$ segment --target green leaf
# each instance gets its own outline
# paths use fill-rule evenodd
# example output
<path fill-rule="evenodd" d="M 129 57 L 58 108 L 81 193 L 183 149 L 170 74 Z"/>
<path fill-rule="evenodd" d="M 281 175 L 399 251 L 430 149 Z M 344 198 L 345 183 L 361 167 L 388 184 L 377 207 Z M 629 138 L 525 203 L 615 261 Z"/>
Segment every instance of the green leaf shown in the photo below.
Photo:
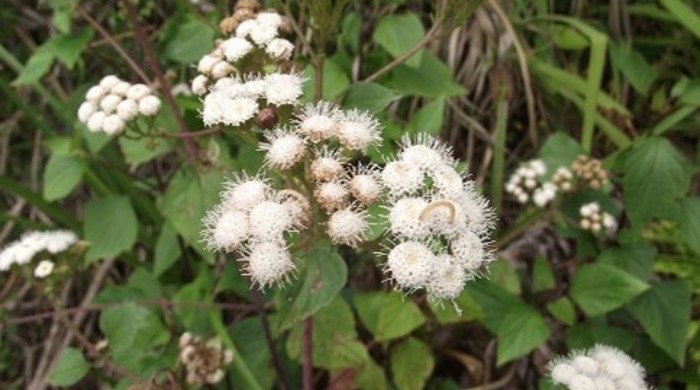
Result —
<path fill-rule="evenodd" d="M 528 305 L 522 304 L 509 307 L 504 307 L 505 315 L 498 332 L 497 364 L 500 365 L 525 355 L 547 340 L 550 334 L 550 330 L 546 323 L 539 313 L 533 308 Z"/>
<path fill-rule="evenodd" d="M 658 73 L 646 60 L 641 54 L 623 45 L 610 44 L 610 50 L 611 58 L 616 67 L 622 72 L 635 90 L 641 94 L 646 96 L 653 83 L 658 77 Z"/>
<path fill-rule="evenodd" d="M 590 316 L 598 316 L 621 306 L 648 289 L 649 285 L 629 274 L 615 267 L 604 264 L 591 264 L 583 266 L 575 272 L 571 285 L 570 294 L 574 301 Z"/>
<path fill-rule="evenodd" d="M 184 239 L 186 243 L 200 249 L 199 245 L 201 226 L 201 220 L 205 214 L 218 200 L 218 194 L 222 185 L 223 175 L 217 170 L 212 170 L 200 174 L 188 168 L 183 168 L 175 174 L 174 178 L 171 180 L 165 193 L 159 201 L 159 208 L 167 220 Z"/>
<path fill-rule="evenodd" d="M 683 0 L 660 0 L 661 4 L 687 29 L 693 33 L 696 37 L 696 39 L 700 39 L 700 15 L 697 14 L 690 5 L 686 4 Z"/>
<path fill-rule="evenodd" d="M 157 277 L 169 269 L 173 265 L 175 264 L 182 254 L 177 234 L 172 226 L 168 223 L 164 223 L 156 243 L 154 255 L 154 261 L 153 272 Z"/>
<path fill-rule="evenodd" d="M 133 167 L 140 165 L 166 153 L 173 149 L 169 141 L 162 139 L 155 140 L 135 139 L 124 137 L 119 137 L 119 144 L 123 154 L 124 154 L 124 160 Z M 169 111 L 167 110 L 163 110 L 160 112 Z"/>
<path fill-rule="evenodd" d="M 16 79 L 13 82 L 14 85 L 19 86 L 32 84 L 40 79 L 43 75 L 47 73 L 55 58 L 55 54 L 52 41 L 48 41 L 35 50 Z"/>
<path fill-rule="evenodd" d="M 609 248 L 602 252 L 596 262 L 603 264 L 608 264 L 616 267 L 633 275 L 641 280 L 648 280 L 653 272 L 653 263 L 656 252 L 654 247 L 642 241 L 628 244 L 626 243 L 619 247 Z"/>
<path fill-rule="evenodd" d="M 685 358 L 686 340 L 689 331 L 691 307 L 691 291 L 685 283 L 678 281 L 662 281 L 652 285 L 651 289 L 638 297 L 628 305 L 628 309 L 636 319 L 640 322 L 655 344 L 676 361 L 680 366 L 684 365 Z"/>
<path fill-rule="evenodd" d="M 428 345 L 413 337 L 409 337 L 396 346 L 391 351 L 390 362 L 393 378 L 396 385 L 399 390 L 417 390 L 424 389 L 427 381 L 433 371 L 435 364 L 433 354 Z"/>
<path fill-rule="evenodd" d="M 204 55 L 209 53 L 212 50 L 215 33 L 213 29 L 207 24 L 198 20 L 190 20 L 178 24 L 174 35 L 167 43 L 164 50 L 164 55 L 167 59 L 184 64 L 189 64 L 197 61 Z"/>
<path fill-rule="evenodd" d="M 398 57 L 409 51 L 421 41 L 425 33 L 423 26 L 418 16 L 413 13 L 408 13 L 399 15 L 388 15 L 383 17 L 379 22 L 373 34 L 373 40 L 394 57 Z M 408 65 L 416 68 L 420 66 L 422 51 L 417 52 L 406 61 Z"/>
<path fill-rule="evenodd" d="M 44 170 L 43 181 L 43 197 L 49 201 L 53 201 L 61 199 L 71 193 L 80 182 L 86 170 L 87 163 L 80 157 L 53 153 L 49 159 Z"/>
<path fill-rule="evenodd" d="M 323 72 L 323 88 L 322 95 L 324 100 L 333 100 L 346 91 L 350 84 L 350 79 L 342 67 L 332 58 L 329 58 L 324 61 Z M 305 74 L 309 79 L 303 86 L 304 96 L 313 99 L 315 82 L 315 75 L 313 67 L 310 65 L 305 68 Z"/>
<path fill-rule="evenodd" d="M 483 280 L 477 280 L 469 284 L 466 289 L 475 301 L 480 304 L 485 314 L 483 322 L 488 329 L 497 335 L 499 340 L 497 361 L 500 365 L 529 353 L 549 337 L 550 331 L 545 321 L 535 309 L 522 301 L 519 297 L 489 281 Z"/>
<path fill-rule="evenodd" d="M 390 77 L 386 85 L 396 90 L 409 95 L 432 97 L 447 97 L 464 94 L 466 91 L 464 87 L 456 83 L 449 67 L 436 56 L 429 52 L 425 52 L 422 57 L 419 69 L 404 65 L 399 66 L 390 72 Z"/>
<path fill-rule="evenodd" d="M 587 37 L 582 34 L 576 29 L 570 26 L 564 25 L 555 25 L 553 39 L 555 45 L 560 48 L 568 50 L 573 50 L 577 51 L 585 49 L 589 47 L 590 43 Z"/>
<path fill-rule="evenodd" d="M 366 110 L 373 114 L 377 114 L 388 106 L 392 102 L 400 98 L 401 95 L 390 89 L 378 84 L 371 82 L 360 82 L 352 85 L 348 90 L 343 105 L 347 108 L 357 108 Z"/>
<path fill-rule="evenodd" d="M 690 176 L 687 161 L 668 140 L 660 137 L 652 137 L 635 142 L 625 161 L 625 176 L 623 181 L 624 201 L 629 217 L 633 225 L 640 225 L 654 217 L 667 217 L 673 213 L 676 200 L 686 194 L 689 188 Z"/>
<path fill-rule="evenodd" d="M 62 350 L 48 378 L 50 383 L 54 386 L 70 386 L 76 383 L 86 375 L 90 367 L 80 350 L 68 347 Z"/>
<path fill-rule="evenodd" d="M 365 325 L 375 337 L 375 341 L 382 341 L 394 339 L 408 334 L 426 322 L 421 311 L 413 301 L 407 299 L 395 292 L 378 292 L 372 293 L 358 294 L 355 298 L 355 305 L 359 315 Z"/>
<path fill-rule="evenodd" d="M 534 291 L 542 291 L 551 289 L 557 286 L 552 272 L 549 264 L 545 259 L 541 257 L 537 257 L 534 262 L 533 269 L 533 287 Z"/>
<path fill-rule="evenodd" d="M 700 253 L 700 197 L 689 197 L 681 201 L 680 226 L 680 233 L 685 242 L 691 249 L 697 253 Z"/>
<path fill-rule="evenodd" d="M 271 363 L 271 359 L 270 352 L 263 331 L 259 317 L 255 316 L 251 317 L 247 317 L 240 321 L 235 322 L 232 328 L 231 336 L 236 342 L 240 356 L 233 357 L 243 359 L 254 376 L 261 382 L 260 384 L 266 389 L 271 389 L 276 377 L 276 373 Z M 243 384 L 244 382 L 239 371 L 233 369 L 231 379 L 233 383 Z"/>
<path fill-rule="evenodd" d="M 576 317 L 575 309 L 573 305 L 567 297 L 563 297 L 551 303 L 547 304 L 547 308 L 552 315 L 559 320 L 564 323 L 570 326 L 574 324 Z"/>
<path fill-rule="evenodd" d="M 453 305 L 440 302 L 429 302 L 430 307 L 438 322 L 442 324 L 446 324 L 464 322 L 474 320 L 479 320 L 483 318 L 484 314 L 480 306 L 474 300 L 467 291 L 463 291 L 458 298 L 454 300 L 454 303 L 461 312 L 458 312 Z"/>
<path fill-rule="evenodd" d="M 66 66 L 69 70 L 73 69 L 81 54 L 87 45 L 94 37 L 94 31 L 91 29 L 83 29 L 80 33 L 73 35 L 60 35 L 56 37 L 53 44 L 56 58 Z"/>
<path fill-rule="evenodd" d="M 442 127 L 445 108 L 445 97 L 440 97 L 429 103 L 417 111 L 416 111 L 408 125 L 408 133 L 414 135 L 420 133 L 438 134 Z"/>
<path fill-rule="evenodd" d="M 91 262 L 98 259 L 114 257 L 132 248 L 137 238 L 138 222 L 130 201 L 126 196 L 110 196 L 89 201 L 85 209 L 85 217 L 83 233 L 90 246 L 86 256 L 86 261 Z"/>
<path fill-rule="evenodd" d="M 310 252 L 301 254 L 299 263 L 300 267 L 298 279 L 290 286 L 281 291 L 280 295 L 281 303 L 277 326 L 277 330 L 281 331 L 310 316 L 331 302 L 345 284 L 347 279 L 347 266 L 334 247 L 324 243 L 318 243 Z"/>
<path fill-rule="evenodd" d="M 538 152 L 538 157 L 544 161 L 548 169 L 548 177 L 555 172 L 557 168 L 563 166 L 568 168 L 578 155 L 584 154 L 585 152 L 579 143 L 567 134 L 563 132 L 556 132 L 549 136 Z"/>
<path fill-rule="evenodd" d="M 577 323 L 569 329 L 567 336 L 567 344 L 570 350 L 589 348 L 597 344 L 603 344 L 613 346 L 623 350 L 629 350 L 638 337 L 632 331 L 625 329 L 606 325 L 601 322 L 589 322 L 587 323 Z"/>

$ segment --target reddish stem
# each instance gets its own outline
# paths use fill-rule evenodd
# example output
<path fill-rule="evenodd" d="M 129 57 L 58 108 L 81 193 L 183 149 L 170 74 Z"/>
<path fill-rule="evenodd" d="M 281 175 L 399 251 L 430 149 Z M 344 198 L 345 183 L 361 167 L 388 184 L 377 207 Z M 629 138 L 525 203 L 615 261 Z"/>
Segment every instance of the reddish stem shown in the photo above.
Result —
<path fill-rule="evenodd" d="M 313 321 L 312 316 L 304 320 L 303 329 L 303 390 L 313 390 L 313 368 L 312 364 L 313 362 L 312 351 L 313 329 Z"/>

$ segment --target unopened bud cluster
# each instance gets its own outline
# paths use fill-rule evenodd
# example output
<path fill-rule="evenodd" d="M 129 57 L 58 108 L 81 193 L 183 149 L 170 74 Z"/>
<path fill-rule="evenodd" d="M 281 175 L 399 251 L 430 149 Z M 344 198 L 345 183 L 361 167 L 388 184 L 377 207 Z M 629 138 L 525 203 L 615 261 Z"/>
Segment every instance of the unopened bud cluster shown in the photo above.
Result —
<path fill-rule="evenodd" d="M 597 202 L 594 202 L 582 205 L 579 211 L 581 217 L 579 224 L 582 229 L 595 233 L 599 233 L 605 229 L 605 231 L 610 231 L 614 230 L 617 224 L 616 221 L 612 215 L 602 210 Z"/>
<path fill-rule="evenodd" d="M 571 168 L 575 175 L 588 184 L 591 188 L 598 189 L 607 181 L 608 177 L 607 173 L 603 167 L 600 160 L 590 158 L 585 155 L 579 155 L 572 164 Z"/>
<path fill-rule="evenodd" d="M 306 227 L 310 218 L 310 205 L 304 196 L 295 191 L 288 190 L 276 191 L 262 178 L 242 176 L 226 182 L 220 203 L 207 213 L 204 219 L 204 240 L 209 250 L 244 253 L 242 260 L 246 273 L 252 281 L 262 287 L 286 281 L 295 268 L 292 258 L 286 243 L 286 236 Z"/>
<path fill-rule="evenodd" d="M 521 165 L 512 175 L 506 184 L 506 192 L 512 195 L 519 203 L 524 204 L 531 200 L 537 207 L 544 207 L 548 204 L 555 198 L 557 190 L 557 186 L 551 182 L 541 182 L 547 170 L 543 160 L 530 160 Z"/>
<path fill-rule="evenodd" d="M 213 338 L 205 340 L 188 332 L 182 334 L 179 340 L 180 354 L 180 360 L 183 364 L 186 370 L 186 380 L 188 384 L 195 386 L 200 386 L 206 384 L 212 385 L 221 381 L 225 375 L 224 370 L 225 366 L 231 363 L 233 359 L 233 351 L 224 348 L 218 338 Z"/>
<path fill-rule="evenodd" d="M 476 192 L 474 184 L 456 169 L 456 163 L 451 156 L 451 149 L 429 136 L 421 136 L 416 140 L 404 139 L 397 160 L 388 163 L 381 172 L 381 182 L 388 192 L 389 231 L 395 244 L 388 252 L 385 270 L 398 289 L 405 291 L 425 289 L 431 299 L 442 300 L 456 299 L 462 291 L 467 280 L 476 276 L 482 266 L 494 259 L 486 246 L 492 225 L 492 213 L 485 199 Z"/>
<path fill-rule="evenodd" d="M 107 75 L 99 83 L 88 90 L 85 96 L 85 100 L 80 106 L 77 113 L 79 121 L 85 124 L 90 132 L 103 132 L 109 135 L 114 135 L 123 132 L 129 122 L 135 119 L 138 115 L 155 116 L 161 108 L 161 100 L 154 95 L 150 87 L 143 84 L 132 84 L 122 80 L 113 75 Z"/>
<path fill-rule="evenodd" d="M 566 357 L 558 358 L 549 363 L 549 368 L 553 383 L 565 386 L 569 390 L 649 390 L 644 378 L 644 370 L 640 365 L 626 354 L 615 348 L 603 345 L 596 345 L 592 349 L 575 352 Z"/>

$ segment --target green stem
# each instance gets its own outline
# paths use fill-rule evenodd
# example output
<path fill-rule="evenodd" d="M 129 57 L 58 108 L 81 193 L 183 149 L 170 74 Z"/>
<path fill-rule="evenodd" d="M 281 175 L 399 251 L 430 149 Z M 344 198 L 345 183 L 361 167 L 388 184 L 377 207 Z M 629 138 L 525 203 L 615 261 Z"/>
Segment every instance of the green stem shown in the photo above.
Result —
<path fill-rule="evenodd" d="M 222 320 L 219 315 L 220 311 L 210 310 L 209 315 L 211 324 L 216 331 L 218 336 L 226 347 L 232 351 L 234 355 L 233 364 L 233 369 L 239 373 L 243 383 L 240 384 L 240 388 L 252 390 L 263 390 L 263 388 L 252 373 L 243 358 L 243 357 L 235 346 Z"/>
<path fill-rule="evenodd" d="M 502 208 L 503 187 L 505 164 L 505 148 L 508 120 L 508 102 L 506 97 L 506 93 L 500 93 L 496 109 L 496 121 L 494 131 L 493 150 L 494 156 L 492 169 L 491 192 L 491 199 L 496 209 L 499 210 Z"/>

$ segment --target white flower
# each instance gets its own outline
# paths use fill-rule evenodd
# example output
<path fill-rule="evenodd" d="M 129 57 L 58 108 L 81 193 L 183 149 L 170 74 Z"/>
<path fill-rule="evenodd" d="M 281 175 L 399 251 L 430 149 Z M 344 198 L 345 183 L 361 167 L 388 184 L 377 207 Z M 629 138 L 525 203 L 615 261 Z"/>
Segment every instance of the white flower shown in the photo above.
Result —
<path fill-rule="evenodd" d="M 277 29 L 282 23 L 282 18 L 278 13 L 274 12 L 261 12 L 257 14 L 255 21 L 259 24 L 272 27 Z"/>
<path fill-rule="evenodd" d="M 487 199 L 476 193 L 473 182 L 470 182 L 465 185 L 465 189 L 462 195 L 454 199 L 460 206 L 465 216 L 469 230 L 481 236 L 487 235 L 494 227 L 494 215 L 493 211 L 490 207 Z"/>
<path fill-rule="evenodd" d="M 304 79 L 298 75 L 294 74 L 288 74 L 272 73 L 265 77 L 266 84 L 265 97 L 268 103 L 278 106 L 289 104 L 295 104 L 300 96 L 302 95 L 302 87 Z"/>
<path fill-rule="evenodd" d="M 232 37 L 220 43 L 220 47 L 224 55 L 228 61 L 235 62 L 242 58 L 250 52 L 253 48 L 253 46 L 250 42 L 243 38 Z"/>
<path fill-rule="evenodd" d="M 85 98 L 86 100 L 93 103 L 98 104 L 103 97 L 104 97 L 107 92 L 106 90 L 98 85 L 91 87 L 86 93 Z"/>
<path fill-rule="evenodd" d="M 401 150 L 399 154 L 399 159 L 403 160 L 418 166 L 426 171 L 430 172 L 434 170 L 441 170 L 447 166 L 451 167 L 455 164 L 452 155 L 452 150 L 447 146 L 434 137 L 425 134 L 421 134 L 413 140 L 408 136 L 404 136 L 401 143 Z"/>
<path fill-rule="evenodd" d="M 117 76 L 113 75 L 108 75 L 103 77 L 99 83 L 99 86 L 105 90 L 106 91 L 110 90 L 112 87 L 121 81 Z"/>
<path fill-rule="evenodd" d="M 98 132 L 102 130 L 102 125 L 107 115 L 102 111 L 97 111 L 91 115 L 88 119 L 86 126 L 90 132 Z"/>
<path fill-rule="evenodd" d="M 20 239 L 9 244 L 0 253 L 0 271 L 7 271 L 13 264 L 22 265 L 28 263 L 40 252 L 48 252 L 53 254 L 57 254 L 66 250 L 77 242 L 77 237 L 73 232 L 59 230 L 57 231 L 35 232 L 25 233 Z"/>
<path fill-rule="evenodd" d="M 462 233 L 467 227 L 466 217 L 460 204 L 449 199 L 439 198 L 435 198 L 428 204 L 421 214 L 422 220 L 429 226 L 432 233 L 438 235 L 446 237 L 451 237 Z"/>
<path fill-rule="evenodd" d="M 102 99 L 100 103 L 101 108 L 106 114 L 110 114 L 114 112 L 119 104 L 122 100 L 122 97 L 115 95 L 109 94 Z"/>
<path fill-rule="evenodd" d="M 124 81 L 120 81 L 117 83 L 110 89 L 110 93 L 121 97 L 125 97 L 127 94 L 131 86 L 131 84 L 127 82 Z"/>
<path fill-rule="evenodd" d="M 340 154 L 325 147 L 319 151 L 317 156 L 310 165 L 310 175 L 312 179 L 317 182 L 323 182 L 341 179 L 345 176 L 346 172 L 343 165 L 345 161 Z"/>
<path fill-rule="evenodd" d="M 117 134 L 122 132 L 125 128 L 125 124 L 121 117 L 117 114 L 113 114 L 107 116 L 102 123 L 102 129 L 106 134 L 111 135 Z"/>
<path fill-rule="evenodd" d="M 314 197 L 324 210 L 328 212 L 332 212 L 338 209 L 345 207 L 349 193 L 345 185 L 337 181 L 330 181 L 318 184 L 314 192 Z"/>
<path fill-rule="evenodd" d="M 197 70 L 201 73 L 208 74 L 212 72 L 215 65 L 223 61 L 222 59 L 208 54 L 202 57 L 199 61 L 197 66 Z"/>
<path fill-rule="evenodd" d="M 533 201 L 538 207 L 543 208 L 552 201 L 555 197 L 557 192 L 557 186 L 550 182 L 546 182 L 540 187 L 535 190 L 532 195 Z"/>
<path fill-rule="evenodd" d="M 238 249 L 243 242 L 249 237 L 249 221 L 247 213 L 239 210 L 233 210 L 222 207 L 217 207 L 207 213 L 203 220 L 204 227 L 203 238 L 209 250 L 221 250 L 229 252 Z"/>
<path fill-rule="evenodd" d="M 366 212 L 358 211 L 354 211 L 350 209 L 343 209 L 333 213 L 328 220 L 327 232 L 332 241 L 336 244 L 350 245 L 354 247 L 364 240 L 365 232 L 369 226 L 366 220 Z"/>
<path fill-rule="evenodd" d="M 245 268 L 246 273 L 251 277 L 252 281 L 262 287 L 284 282 L 295 268 L 288 250 L 280 243 L 276 241 L 270 241 L 266 242 L 259 242 L 251 246 L 249 253 L 243 260 L 248 262 Z"/>
<path fill-rule="evenodd" d="M 571 390 L 647 390 L 648 386 L 644 383 L 644 371 L 640 365 L 624 353 L 612 347 L 601 345 L 597 345 L 590 349 L 575 352 L 566 357 L 560 357 L 550 362 L 548 366 L 554 383 L 564 385 Z"/>
<path fill-rule="evenodd" d="M 222 78 L 227 76 L 232 73 L 236 69 L 232 65 L 224 61 L 220 61 L 214 65 L 211 71 L 211 75 L 215 78 Z"/>
<path fill-rule="evenodd" d="M 45 232 L 43 233 L 45 240 L 45 247 L 47 251 L 53 254 L 57 254 L 64 251 L 73 245 L 78 241 L 78 237 L 72 231 L 62 230 L 56 230 L 58 231 Z"/>
<path fill-rule="evenodd" d="M 266 133 L 267 143 L 260 144 L 260 149 L 266 152 L 265 157 L 265 163 L 274 168 L 280 170 L 285 170 L 289 169 L 299 162 L 303 156 L 305 151 L 305 141 L 299 136 L 287 130 L 281 129 L 276 129 L 275 131 Z"/>
<path fill-rule="evenodd" d="M 321 101 L 316 104 L 308 104 L 304 106 L 296 117 L 296 121 L 299 133 L 301 134 L 312 142 L 317 143 L 337 136 L 338 126 L 337 118 L 338 116 L 338 110 L 336 106 L 329 102 Z"/>
<path fill-rule="evenodd" d="M 280 38 L 276 38 L 268 42 L 265 49 L 266 53 L 272 58 L 278 60 L 289 60 L 293 53 L 294 49 L 294 45 L 289 41 L 285 39 Z"/>
<path fill-rule="evenodd" d="M 399 160 L 388 163 L 384 168 L 381 175 L 383 185 L 389 190 L 390 195 L 397 196 L 416 192 L 421 189 L 423 185 L 424 175 L 422 171 L 417 165 Z"/>
<path fill-rule="evenodd" d="M 236 29 L 235 36 L 241 38 L 245 38 L 249 36 L 258 26 L 257 21 L 253 19 L 249 19 L 240 23 Z"/>
<path fill-rule="evenodd" d="M 266 79 L 256 78 L 249 78 L 246 82 L 242 84 L 242 90 L 241 92 L 244 96 L 254 98 L 256 99 L 266 94 L 267 84 Z"/>
<path fill-rule="evenodd" d="M 151 94 L 151 89 L 147 86 L 143 84 L 133 84 L 129 89 L 126 94 L 126 98 L 136 101 L 138 101 L 147 96 Z"/>
<path fill-rule="evenodd" d="M 438 195 L 447 198 L 458 198 L 464 193 L 465 189 L 464 178 L 452 166 L 444 165 L 442 166 L 435 166 L 430 169 L 429 175 L 433 182 L 433 187 Z"/>
<path fill-rule="evenodd" d="M 338 138 L 341 144 L 346 148 L 352 150 L 359 150 L 364 151 L 372 144 L 380 140 L 380 126 L 378 120 L 372 116 L 369 112 L 354 109 L 344 113 L 339 121 L 338 130 Z"/>
<path fill-rule="evenodd" d="M 415 241 L 407 241 L 397 245 L 389 252 L 386 266 L 398 288 L 408 290 L 412 290 L 424 287 L 430 276 L 432 267 L 436 261 L 435 256 L 426 245 Z"/>
<path fill-rule="evenodd" d="M 192 92 L 196 95 L 204 95 L 207 91 L 207 87 L 210 80 L 204 75 L 200 74 L 193 79 L 191 85 Z"/>
<path fill-rule="evenodd" d="M 376 174 L 369 169 L 360 169 L 359 173 L 354 174 L 348 182 L 348 187 L 351 194 L 354 198 L 363 204 L 368 205 L 373 203 L 378 200 L 382 192 L 382 188 L 376 178 Z"/>
<path fill-rule="evenodd" d="M 222 194 L 222 203 L 225 207 L 247 212 L 260 203 L 269 200 L 271 196 L 271 189 L 269 185 L 262 180 L 256 177 L 250 178 L 243 176 L 244 177 L 235 178 L 226 182 Z"/>
<path fill-rule="evenodd" d="M 436 255 L 434 266 L 433 264 L 431 275 L 427 284 L 427 289 L 428 293 L 432 299 L 443 300 L 452 300 L 457 298 L 463 290 L 467 276 L 464 269 L 458 261 L 448 254 Z"/>
<path fill-rule="evenodd" d="M 483 265 L 493 260 L 491 254 L 486 251 L 484 242 L 481 238 L 471 231 L 465 231 L 450 242 L 450 249 L 456 260 L 466 269 L 472 271 L 476 271 Z"/>
<path fill-rule="evenodd" d="M 252 99 L 243 97 L 232 99 L 226 96 L 224 92 L 218 90 L 210 93 L 205 97 L 202 115 L 203 121 L 207 127 L 220 123 L 232 126 L 238 126 L 244 123 L 253 117 L 258 112 L 258 105 L 256 101 Z"/>
<path fill-rule="evenodd" d="M 545 174 L 547 169 L 545 163 L 541 160 L 531 160 L 529 164 L 529 167 L 534 171 L 537 176 L 541 176 Z"/>
<path fill-rule="evenodd" d="M 34 276 L 37 278 L 42 279 L 48 276 L 52 273 L 53 270 L 55 265 L 52 261 L 48 260 L 42 260 L 37 266 L 34 270 Z"/>
<path fill-rule="evenodd" d="M 290 230 L 294 222 L 289 208 L 283 204 L 272 201 L 264 201 L 259 203 L 250 210 L 250 233 L 254 238 L 262 241 L 279 239 L 285 231 Z"/>
<path fill-rule="evenodd" d="M 268 24 L 257 23 L 257 26 L 249 34 L 249 38 L 258 45 L 262 46 L 268 43 L 274 39 L 278 36 L 278 27 Z"/>
<path fill-rule="evenodd" d="M 131 120 L 137 116 L 139 112 L 139 106 L 137 102 L 131 99 L 125 99 L 118 104 L 116 111 L 119 116 L 122 120 L 126 122 Z"/>
<path fill-rule="evenodd" d="M 161 105 L 161 101 L 157 96 L 149 95 L 142 98 L 139 102 L 139 112 L 144 115 L 149 116 L 153 116 L 157 114 L 160 109 Z"/>
<path fill-rule="evenodd" d="M 399 237 L 409 239 L 422 239 L 427 238 L 430 233 L 430 228 L 429 224 L 421 219 L 421 215 L 427 206 L 427 202 L 422 198 L 414 197 L 401 198 L 389 208 L 389 221 L 390 225 L 389 229 L 391 233 Z"/>
<path fill-rule="evenodd" d="M 86 124 L 88 120 L 92 114 L 96 112 L 98 108 L 95 103 L 88 101 L 84 101 L 80 106 L 78 110 L 77 114 L 79 121 Z"/>

